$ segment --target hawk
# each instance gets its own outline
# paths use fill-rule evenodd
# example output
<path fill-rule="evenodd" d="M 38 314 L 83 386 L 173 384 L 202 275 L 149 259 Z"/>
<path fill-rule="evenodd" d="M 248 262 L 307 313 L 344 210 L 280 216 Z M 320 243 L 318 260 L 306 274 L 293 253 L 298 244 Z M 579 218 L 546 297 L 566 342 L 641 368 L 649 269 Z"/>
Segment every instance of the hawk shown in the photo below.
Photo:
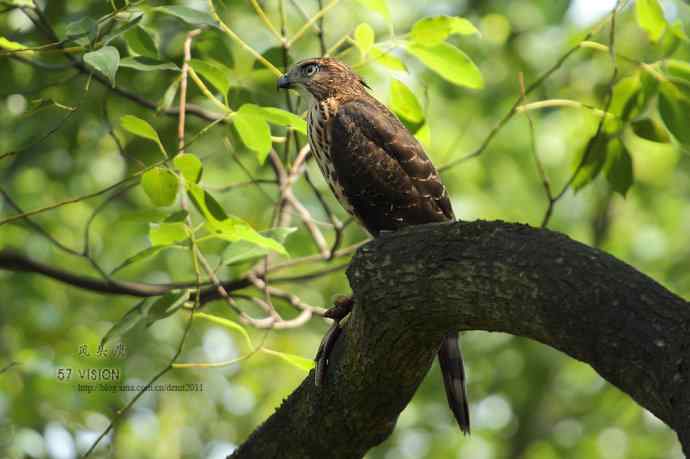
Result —
<path fill-rule="evenodd" d="M 367 92 L 368 87 L 361 77 L 343 63 L 331 58 L 314 58 L 298 62 L 278 80 L 278 89 L 301 87 L 312 96 L 308 113 L 308 138 L 311 150 L 327 183 L 340 203 L 372 236 L 376 237 L 383 231 L 394 231 L 406 226 L 455 220 L 447 191 L 433 165 L 421 145 L 390 110 Z M 469 434 L 470 426 L 463 365 L 457 332 L 446 334 L 438 352 L 448 402 L 461 430 Z"/>

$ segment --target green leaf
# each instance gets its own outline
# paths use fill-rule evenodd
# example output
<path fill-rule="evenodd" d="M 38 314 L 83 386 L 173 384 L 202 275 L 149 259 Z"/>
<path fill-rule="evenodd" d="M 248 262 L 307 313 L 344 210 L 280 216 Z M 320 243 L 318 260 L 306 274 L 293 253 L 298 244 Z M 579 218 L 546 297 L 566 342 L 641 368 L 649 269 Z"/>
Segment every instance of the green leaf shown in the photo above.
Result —
<path fill-rule="evenodd" d="M 669 29 L 673 36 L 678 39 L 686 43 L 690 42 L 690 37 L 685 33 L 683 22 L 679 20 L 675 20 L 672 24 L 669 25 Z"/>
<path fill-rule="evenodd" d="M 189 300 L 191 289 L 186 289 L 180 292 L 176 290 L 167 293 L 156 300 L 148 309 L 146 317 L 147 317 L 147 326 L 151 325 L 155 322 L 173 314 L 178 310 Z"/>
<path fill-rule="evenodd" d="M 663 64 L 663 69 L 667 77 L 669 77 L 679 90 L 683 93 L 686 98 L 690 99 L 690 63 L 684 61 L 672 59 L 666 59 Z"/>
<path fill-rule="evenodd" d="M 179 75 L 178 77 L 174 79 L 172 83 L 168 86 L 156 109 L 158 113 L 159 112 L 164 111 L 171 107 L 177 93 L 179 86 L 181 78 Z"/>
<path fill-rule="evenodd" d="M 190 64 L 193 69 L 204 78 L 225 97 L 229 91 L 231 83 L 230 76 L 232 72 L 229 68 L 215 61 L 207 60 L 191 59 Z"/>
<path fill-rule="evenodd" d="M 214 237 L 232 242 L 243 240 L 264 248 L 277 252 L 283 255 L 289 255 L 282 244 L 273 239 L 263 236 L 255 230 L 245 221 L 237 217 L 229 216 L 225 220 L 219 221 L 208 221 L 208 226 Z"/>
<path fill-rule="evenodd" d="M 665 59 L 663 63 L 663 69 L 667 75 L 684 80 L 690 82 L 690 63 L 681 60 L 673 59 Z"/>
<path fill-rule="evenodd" d="M 201 312 L 197 312 L 194 314 L 194 318 L 201 318 L 239 333 L 243 336 L 246 343 L 249 348 L 252 349 L 254 348 L 250 337 L 244 327 L 230 319 L 224 318 L 209 314 Z"/>
<path fill-rule="evenodd" d="M 246 241 L 237 241 L 228 245 L 223 254 L 222 259 L 222 265 L 230 265 L 256 258 L 269 254 L 269 250 Z M 291 227 L 286 228 L 275 228 L 260 232 L 262 236 L 270 238 L 282 244 L 283 244 L 288 235 L 294 232 L 297 228 Z"/>
<path fill-rule="evenodd" d="M 108 331 L 101 340 L 100 344 L 104 345 L 114 338 L 122 336 L 144 318 L 146 317 L 147 311 L 150 304 L 150 299 L 146 299 L 139 302 L 122 316 Z"/>
<path fill-rule="evenodd" d="M 466 35 L 479 34 L 479 30 L 468 20 L 462 17 L 448 16 L 439 16 L 435 17 L 428 17 L 418 20 L 414 25 L 410 33 L 410 37 L 412 41 L 428 46 L 438 44 L 446 40 L 450 35 L 455 34 Z"/>
<path fill-rule="evenodd" d="M 393 79 L 391 83 L 391 107 L 396 114 L 412 123 L 421 123 L 424 119 L 424 114 L 421 106 L 415 95 L 405 84 L 398 80 Z"/>
<path fill-rule="evenodd" d="M 112 275 L 121 270 L 137 262 L 145 260 L 154 256 L 164 249 L 173 248 L 184 248 L 183 246 L 173 245 L 153 245 L 155 246 L 148 247 L 144 249 L 132 256 L 123 261 L 122 263 L 112 270 L 110 274 Z"/>
<path fill-rule="evenodd" d="M 136 26 L 127 31 L 124 35 L 125 40 L 130 50 L 139 55 L 155 59 L 159 59 L 159 53 L 153 36 L 147 31 L 140 26 Z"/>
<path fill-rule="evenodd" d="M 149 232 L 149 236 L 152 246 L 161 246 L 170 245 L 180 241 L 186 240 L 189 236 L 186 226 L 183 222 L 173 222 L 171 223 L 154 223 L 150 224 Z"/>
<path fill-rule="evenodd" d="M 222 207 L 220 205 L 209 193 L 194 183 L 187 182 L 187 193 L 196 208 L 206 221 L 221 221 L 228 218 Z"/>
<path fill-rule="evenodd" d="M 143 174 L 141 181 L 144 190 L 154 205 L 161 207 L 168 206 L 174 203 L 178 189 L 178 178 L 168 170 L 161 167 L 156 167 Z"/>
<path fill-rule="evenodd" d="M 162 61 L 148 57 L 142 56 L 131 56 L 122 59 L 120 62 L 120 67 L 124 67 L 142 71 L 152 71 L 163 70 L 180 71 L 179 67 L 174 63 Z"/>
<path fill-rule="evenodd" d="M 184 6 L 159 6 L 152 9 L 155 11 L 174 16 L 193 26 L 204 25 L 216 26 L 216 22 L 211 15 L 205 12 Z"/>
<path fill-rule="evenodd" d="M 222 265 L 231 265 L 261 257 L 269 254 L 271 251 L 246 241 L 237 241 L 229 244 L 223 253 L 222 261 Z"/>
<path fill-rule="evenodd" d="M 604 170 L 608 181 L 614 191 L 625 197 L 628 190 L 633 183 L 634 178 L 632 158 L 622 142 L 618 139 L 613 139 L 609 144 L 607 151 L 607 158 Z"/>
<path fill-rule="evenodd" d="M 368 9 L 381 15 L 387 20 L 390 21 L 391 17 L 389 9 L 386 0 L 357 0 Z"/>
<path fill-rule="evenodd" d="M 425 46 L 418 43 L 408 42 L 405 46 L 406 51 L 413 55 L 429 68 L 451 83 L 475 89 L 483 88 L 484 84 L 483 79 L 480 71 L 468 56 L 462 51 L 456 47 L 448 43 L 442 43 L 432 46 Z"/>
<path fill-rule="evenodd" d="M 163 222 L 184 222 L 189 214 L 187 210 L 181 209 L 176 211 L 175 211 L 167 216 L 163 220 Z"/>
<path fill-rule="evenodd" d="M 369 60 L 375 63 L 383 66 L 389 69 L 397 71 L 407 71 L 406 67 L 403 62 L 390 51 L 385 51 L 375 46 L 369 51 Z"/>
<path fill-rule="evenodd" d="M 354 35 L 355 43 L 360 52 L 361 56 L 364 57 L 371 49 L 374 43 L 375 39 L 375 32 L 369 24 L 365 23 L 361 23 L 355 28 Z"/>
<path fill-rule="evenodd" d="M 422 144 L 428 148 L 431 144 L 431 133 L 430 128 L 428 123 L 424 123 L 417 129 L 414 135 Z"/>
<path fill-rule="evenodd" d="M 651 118 L 645 118 L 631 122 L 631 127 L 634 133 L 639 137 L 650 141 L 664 143 L 669 143 L 671 140 L 667 132 L 663 126 L 655 120 Z"/>
<path fill-rule="evenodd" d="M 243 106 L 234 114 L 233 123 L 242 141 L 250 150 L 254 151 L 260 164 L 263 164 L 272 147 L 272 142 L 270 129 L 266 119 L 258 115 L 256 111 L 250 107 Z"/>
<path fill-rule="evenodd" d="M 611 103 L 608 111 L 612 113 L 623 120 L 627 120 L 636 116 L 640 110 L 640 104 L 638 98 L 641 88 L 641 84 L 639 75 L 635 75 L 623 78 L 613 87 Z"/>
<path fill-rule="evenodd" d="M 292 354 L 275 351 L 267 348 L 262 348 L 262 351 L 268 354 L 276 356 L 282 359 L 293 366 L 297 368 L 306 372 L 310 371 L 314 366 L 315 364 L 313 360 Z"/>
<path fill-rule="evenodd" d="M 646 31 L 647 31 L 649 38 L 654 42 L 658 41 L 662 35 L 667 24 L 663 14 L 663 10 L 658 0 L 636 0 L 635 5 L 635 12 L 637 21 L 640 27 Z"/>
<path fill-rule="evenodd" d="M 55 108 L 72 112 L 77 109 L 74 107 L 70 107 L 50 98 L 39 98 L 30 101 L 30 110 L 24 113 L 24 116 L 27 117 L 48 108 Z"/>
<path fill-rule="evenodd" d="M 28 47 L 18 42 L 12 41 L 4 37 L 5 36 L 0 36 L 0 49 L 4 49 L 6 50 L 13 51 L 26 50 Z M 34 51 L 25 51 L 23 55 L 25 56 L 29 56 L 33 55 Z"/>
<path fill-rule="evenodd" d="M 5 0 L 3 3 L 18 7 L 34 7 L 35 3 L 32 2 L 32 0 Z"/>
<path fill-rule="evenodd" d="M 233 242 L 242 240 L 247 241 L 264 248 L 272 250 L 284 255 L 288 255 L 281 243 L 259 233 L 243 220 L 237 217 L 231 216 L 227 216 L 222 208 L 212 196 L 198 185 L 191 183 L 187 183 L 187 191 L 192 202 L 202 215 L 207 223 L 207 228 L 212 236 L 216 238 Z"/>
<path fill-rule="evenodd" d="M 639 71 L 641 89 L 638 104 L 640 111 L 644 111 L 644 109 L 647 105 L 649 101 L 653 99 L 658 93 L 659 85 L 659 80 L 648 72 L 644 71 Z M 659 70 L 657 67 L 655 70 Z"/>
<path fill-rule="evenodd" d="M 676 140 L 683 144 L 690 145 L 690 131 L 689 127 L 690 113 L 690 102 L 677 87 L 670 83 L 663 83 L 660 88 L 658 104 L 659 112 L 666 127 Z"/>
<path fill-rule="evenodd" d="M 253 112 L 258 116 L 262 117 L 267 121 L 272 124 L 291 127 L 301 133 L 305 135 L 307 134 L 307 125 L 305 120 L 293 113 L 274 107 L 262 107 L 252 104 L 244 104 L 245 110 Z"/>
<path fill-rule="evenodd" d="M 156 131 L 147 121 L 132 115 L 125 115 L 120 118 L 120 123 L 122 128 L 134 135 L 154 141 L 165 154 L 165 151 L 158 135 Z"/>
<path fill-rule="evenodd" d="M 74 41 L 83 46 L 91 44 L 97 39 L 97 23 L 93 18 L 85 17 L 77 21 L 68 24 L 65 29 L 65 41 Z"/>
<path fill-rule="evenodd" d="M 108 331 L 103 337 L 100 344 L 104 345 L 114 338 L 122 336 L 144 319 L 147 319 L 147 327 L 156 321 L 169 316 L 179 309 L 189 298 L 190 294 L 190 290 L 186 290 L 182 292 L 176 291 L 169 292 L 152 303 L 150 299 L 142 300 L 129 310 Z"/>
<path fill-rule="evenodd" d="M 118 50 L 114 47 L 110 46 L 106 46 L 95 51 L 84 54 L 83 59 L 86 65 L 106 77 L 114 88 L 116 75 L 120 60 L 120 56 Z"/>
<path fill-rule="evenodd" d="M 200 181 L 203 169 L 201 161 L 193 154 L 186 153 L 177 155 L 173 160 L 175 167 L 180 171 L 187 182 L 193 183 L 197 183 Z"/>
<path fill-rule="evenodd" d="M 144 15 L 140 14 L 137 15 L 125 13 L 121 15 L 116 15 L 111 21 L 116 24 L 107 34 L 99 39 L 103 45 L 108 44 L 116 38 L 137 26 L 138 23 L 143 19 Z M 100 25 L 103 30 L 108 27 L 109 23 L 104 24 L 106 25 Z M 134 19 L 129 20 L 130 16 Z M 121 17 L 124 19 L 119 19 Z"/>
<path fill-rule="evenodd" d="M 293 113 L 274 107 L 261 107 L 265 118 L 268 122 L 273 124 L 291 127 L 302 134 L 307 135 L 307 122 L 302 118 Z"/>
<path fill-rule="evenodd" d="M 577 159 L 575 165 L 576 168 L 584 160 L 580 169 L 572 183 L 573 190 L 577 192 L 595 179 L 601 171 L 606 160 L 606 152 L 608 141 L 608 136 L 601 134 L 591 138 L 586 146 Z"/>

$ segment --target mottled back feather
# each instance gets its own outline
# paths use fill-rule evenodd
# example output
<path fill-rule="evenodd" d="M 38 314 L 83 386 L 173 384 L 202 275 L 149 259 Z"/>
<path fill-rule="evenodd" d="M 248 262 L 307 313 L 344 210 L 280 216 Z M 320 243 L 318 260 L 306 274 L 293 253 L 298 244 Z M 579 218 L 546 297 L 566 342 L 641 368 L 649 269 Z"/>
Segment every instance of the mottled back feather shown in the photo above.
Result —
<path fill-rule="evenodd" d="M 393 230 L 406 226 L 454 219 L 448 195 L 433 165 L 418 142 L 402 124 L 393 113 L 369 95 L 341 103 L 329 124 L 330 138 L 329 152 L 339 181 L 358 218 L 374 236 L 383 230 Z"/>

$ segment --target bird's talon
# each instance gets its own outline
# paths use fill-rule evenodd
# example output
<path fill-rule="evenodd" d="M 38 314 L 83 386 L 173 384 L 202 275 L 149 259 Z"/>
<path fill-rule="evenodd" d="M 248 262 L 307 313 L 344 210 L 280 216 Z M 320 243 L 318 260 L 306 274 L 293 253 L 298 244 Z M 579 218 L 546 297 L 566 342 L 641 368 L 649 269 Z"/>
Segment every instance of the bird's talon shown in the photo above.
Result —
<path fill-rule="evenodd" d="M 339 323 L 351 312 L 354 303 L 351 296 L 339 297 L 334 301 L 334 306 L 325 312 L 324 316 L 333 319 L 334 321 L 322 340 L 315 358 L 315 385 L 320 386 L 324 382 L 331 352 L 338 338 L 342 332 L 342 328 Z"/>
<path fill-rule="evenodd" d="M 341 297 L 337 298 L 334 302 L 334 306 L 329 309 L 324 313 L 324 317 L 330 318 L 338 322 L 347 316 L 351 311 L 354 304 L 353 298 L 350 296 L 345 297 Z"/>

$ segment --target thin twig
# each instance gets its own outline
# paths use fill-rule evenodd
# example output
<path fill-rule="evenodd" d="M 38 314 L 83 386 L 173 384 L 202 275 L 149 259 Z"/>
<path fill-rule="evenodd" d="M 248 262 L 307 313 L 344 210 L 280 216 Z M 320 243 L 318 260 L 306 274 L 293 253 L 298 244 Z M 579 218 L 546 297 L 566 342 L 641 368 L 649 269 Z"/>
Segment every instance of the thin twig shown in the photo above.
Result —
<path fill-rule="evenodd" d="M 260 19 L 268 29 L 276 38 L 281 44 L 285 43 L 284 32 L 282 34 L 277 30 L 268 17 L 265 12 L 258 3 L 257 0 L 250 0 L 250 2 L 255 10 L 255 11 Z"/>
<path fill-rule="evenodd" d="M 534 159 L 536 168 L 549 204 L 550 206 L 553 199 L 550 184 L 545 172 L 537 150 L 535 130 L 533 122 L 529 111 L 524 111 L 524 113 L 528 122 L 530 136 L 531 150 L 533 158 Z M 525 94 L 525 90 L 524 75 L 521 71 L 518 76 L 520 87 L 520 91 L 524 104 Z M 545 227 L 546 221 L 542 221 L 542 227 Z"/>
<path fill-rule="evenodd" d="M 18 214 L 13 215 L 4 219 L 0 220 L 0 226 L 35 215 L 96 197 L 127 183 L 143 174 L 149 170 L 161 165 L 168 161 L 168 159 L 163 159 L 149 165 L 127 177 L 100 190 L 77 197 L 68 199 L 40 208 Z M 185 146 L 185 148 L 194 143 L 210 129 L 223 121 L 222 117 L 213 121 L 199 131 Z"/>
<path fill-rule="evenodd" d="M 220 193 L 224 193 L 249 186 L 253 186 L 259 184 L 278 185 L 277 181 L 273 179 L 253 179 L 255 180 L 250 180 L 234 183 L 220 187 L 206 186 L 206 189 Z"/>
<path fill-rule="evenodd" d="M 213 0 L 208 0 L 209 9 L 213 18 L 217 21 L 220 28 L 225 33 L 234 41 L 251 54 L 262 64 L 272 72 L 276 76 L 281 76 L 282 72 L 278 69 L 262 55 L 243 40 L 221 19 L 216 10 Z"/>
<path fill-rule="evenodd" d="M 324 24 L 325 16 L 319 17 L 318 24 L 317 37 L 319 41 L 320 48 L 320 52 L 321 56 L 325 55 L 327 51 L 325 40 Z M 319 10 L 323 10 L 323 5 L 322 0 L 317 0 Z"/>
<path fill-rule="evenodd" d="M 30 218 L 24 218 L 24 223 L 35 231 L 43 236 L 61 250 L 69 254 L 77 256 L 81 256 L 80 252 L 65 245 L 55 238 L 50 233 L 37 223 Z M 17 212 L 21 214 L 23 211 L 19 206 L 5 190 L 1 185 L 0 188 L 0 193 L 9 206 Z"/>
<path fill-rule="evenodd" d="M 323 235 L 316 225 L 309 211 L 299 201 L 295 196 L 292 190 L 292 183 L 295 177 L 292 172 L 300 170 L 299 165 L 291 170 L 290 174 L 287 173 L 280 159 L 274 150 L 269 155 L 272 164 L 275 169 L 281 185 L 281 203 L 284 202 L 290 205 L 297 213 L 310 233 L 315 244 L 324 258 L 329 257 L 329 252 L 327 244 Z"/>
<path fill-rule="evenodd" d="M 559 193 L 550 198 L 548 206 L 543 217 L 541 226 L 546 227 L 552 215 L 554 207 L 559 200 L 563 197 L 587 162 L 593 151 L 600 137 L 603 133 L 606 117 L 601 117 L 597 126 L 596 132 L 589 141 L 583 154 L 575 170 L 563 186 Z M 607 87 L 606 98 L 603 111 L 607 113 L 613 98 L 613 87 L 616 81 L 618 73 L 618 67 L 614 60 L 613 70 L 608 82 Z M 621 5 L 621 0 L 617 0 L 610 16 L 609 46 L 615 56 L 615 24 L 616 14 Z"/>
<path fill-rule="evenodd" d="M 186 102 L 187 88 L 187 75 L 189 71 L 189 62 L 191 59 L 191 43 L 194 37 L 195 37 L 201 33 L 201 29 L 194 29 L 188 33 L 184 42 L 184 59 L 181 71 L 181 76 L 179 102 L 178 131 L 178 153 L 183 153 L 184 152 Z"/>
<path fill-rule="evenodd" d="M 471 153 L 458 159 L 453 160 L 439 168 L 439 172 L 442 173 L 462 163 L 481 155 L 498 133 L 510 120 L 516 112 L 524 96 L 520 95 L 508 111 L 494 127 L 489 133 L 480 146 Z M 581 48 L 581 43 L 589 40 L 601 26 L 600 24 L 595 27 L 579 42 L 572 47 L 558 59 L 556 63 L 543 73 L 525 89 L 525 97 L 543 84 L 551 75 L 561 68 L 568 59 L 570 57 Z"/>
<path fill-rule="evenodd" d="M 170 360 L 167 366 L 165 367 L 149 380 L 149 381 L 122 409 L 118 410 L 106 429 L 102 432 L 81 459 L 87 459 L 101 441 L 113 428 L 115 424 L 138 400 L 143 394 L 147 392 L 152 385 L 165 374 L 172 369 L 174 364 L 177 360 L 181 353 L 192 326 L 193 320 L 193 310 L 190 316 L 178 345 L 175 353 Z"/>
<path fill-rule="evenodd" d="M 290 47 L 305 34 L 306 31 L 316 22 L 321 18 L 332 8 L 337 4 L 339 0 L 331 0 L 327 5 L 322 8 L 316 13 L 287 41 L 287 46 Z"/>

